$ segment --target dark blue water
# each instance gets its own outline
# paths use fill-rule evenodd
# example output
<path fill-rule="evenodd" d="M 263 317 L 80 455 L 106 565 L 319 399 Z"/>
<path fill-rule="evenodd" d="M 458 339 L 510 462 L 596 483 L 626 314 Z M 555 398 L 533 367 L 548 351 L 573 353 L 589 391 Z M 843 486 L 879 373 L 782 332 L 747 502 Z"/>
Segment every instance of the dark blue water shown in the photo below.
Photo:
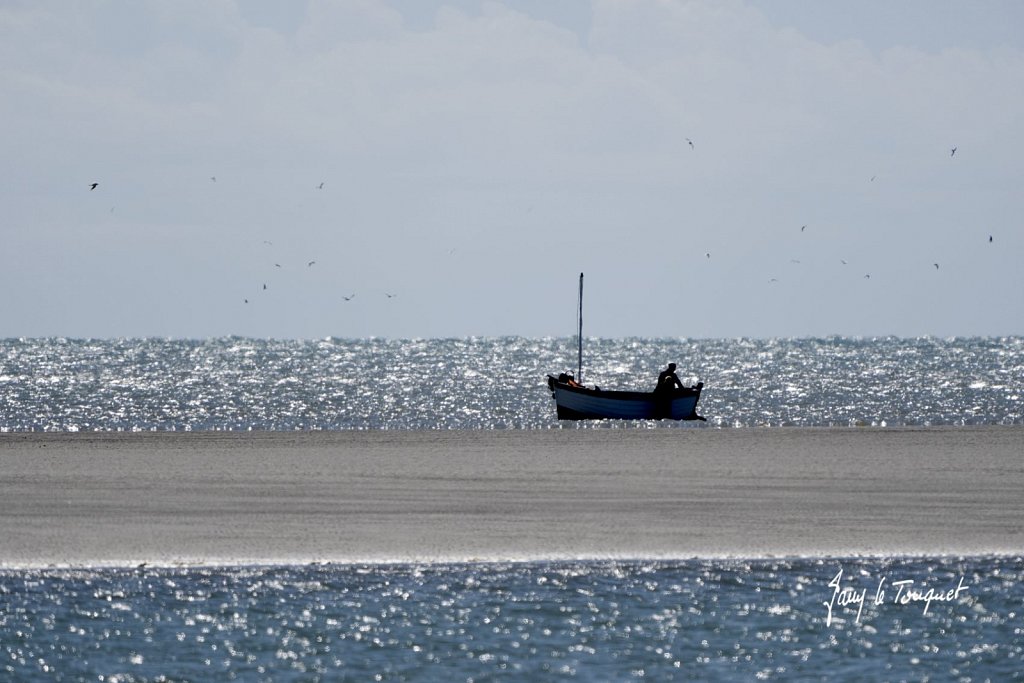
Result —
<path fill-rule="evenodd" d="M 0 679 L 15 681 L 189 681 L 224 680 L 308 681 L 657 680 L 1020 680 L 1024 669 L 1024 557 L 972 558 L 634 562 L 201 568 L 0 571 Z M 862 612 L 834 601 L 834 581 L 841 570 L 840 588 L 867 594 Z M 962 590 L 953 601 L 905 601 L 907 589 L 944 595 L 959 586 Z"/>
<path fill-rule="evenodd" d="M 234 338 L 209 340 L 96 340 L 40 339 L 0 340 L 0 431 L 150 430 L 435 429 L 544 428 L 558 426 L 545 375 L 576 369 L 576 345 L 573 339 L 505 339 L 279 341 Z M 685 383 L 706 382 L 698 411 L 714 426 L 890 426 L 1024 424 L 1024 337 L 940 340 L 932 338 L 729 340 L 647 339 L 587 340 L 583 381 L 609 389 L 650 389 L 663 366 L 674 360 Z"/>

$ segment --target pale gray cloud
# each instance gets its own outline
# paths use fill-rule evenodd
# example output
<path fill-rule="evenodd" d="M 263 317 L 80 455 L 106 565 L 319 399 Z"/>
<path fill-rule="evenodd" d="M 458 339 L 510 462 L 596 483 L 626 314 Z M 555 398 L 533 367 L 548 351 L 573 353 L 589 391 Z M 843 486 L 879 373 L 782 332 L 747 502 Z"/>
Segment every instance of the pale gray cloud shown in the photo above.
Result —
<path fill-rule="evenodd" d="M 818 3 L 675 1 L 564 3 L 331 1 L 279 4 L 222 2 L 27 4 L 0 8 L 0 123 L 8 133 L 0 142 L 5 261 L 0 336 L 122 336 L 458 336 L 476 334 L 571 334 L 575 275 L 588 272 L 588 330 L 599 335 L 763 336 L 1021 334 L 1021 197 L 1024 50 L 1004 26 L 1022 18 L 1014 3 L 937 3 L 832 7 Z"/>

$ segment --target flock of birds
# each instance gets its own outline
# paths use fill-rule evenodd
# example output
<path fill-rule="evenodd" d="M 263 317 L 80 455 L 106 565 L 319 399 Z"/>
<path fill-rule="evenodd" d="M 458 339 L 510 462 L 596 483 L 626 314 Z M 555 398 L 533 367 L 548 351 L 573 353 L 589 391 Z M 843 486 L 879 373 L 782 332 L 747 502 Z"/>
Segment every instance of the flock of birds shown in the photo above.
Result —
<path fill-rule="evenodd" d="M 955 156 L 958 146 L 953 146 L 950 150 L 950 157 Z M 691 139 L 687 137 L 685 140 L 693 151 L 695 147 Z M 806 223 L 799 228 L 801 233 L 805 232 L 808 226 Z M 994 242 L 994 235 L 989 235 L 987 241 L 990 243 Z M 936 270 L 940 270 L 940 264 L 936 262 L 932 264 Z M 777 283 L 779 280 L 773 276 L 769 281 L 771 283 Z M 711 253 L 706 251 L 705 257 L 711 260 Z M 791 259 L 791 263 L 798 264 L 801 262 L 796 259 Z M 840 259 L 841 265 L 848 265 L 846 260 Z M 870 182 L 874 182 L 877 176 L 873 175 L 870 179 Z M 871 275 L 868 273 L 863 276 L 866 279 L 870 279 Z"/>
<path fill-rule="evenodd" d="M 356 293 L 341 297 L 342 301 L 349 302 L 355 298 Z M 691 150 L 695 150 L 695 144 L 688 136 L 685 140 Z M 89 191 L 95 191 L 99 186 L 99 182 L 93 182 L 89 184 Z M 950 150 L 950 158 L 954 157 L 959 149 L 954 145 Z M 316 260 L 311 260 L 306 263 L 306 268 L 311 268 L 317 264 Z M 388 292 L 384 292 L 387 299 L 396 298 L 396 294 Z M 325 182 L 321 182 L 314 188 L 322 191 L 325 187 Z M 805 224 L 800 226 L 800 232 L 804 233 L 809 226 Z M 268 240 L 263 240 L 264 245 L 273 246 L 273 243 Z M 260 292 L 268 289 L 267 284 L 263 282 Z M 940 263 L 934 262 L 933 266 L 936 270 L 940 269 Z M 768 282 L 773 283 L 778 282 L 778 278 L 772 277 Z M 214 183 L 218 182 L 216 176 L 211 176 L 210 180 Z M 988 239 L 989 244 L 994 241 L 994 237 L 989 234 Z M 280 263 L 274 263 L 275 268 L 284 268 Z M 244 305 L 250 303 L 249 298 L 243 298 Z M 706 252 L 706 258 L 711 260 L 711 252 Z M 841 265 L 848 265 L 846 260 L 840 259 Z M 792 263 L 800 264 L 798 259 L 791 259 Z M 870 273 L 866 273 L 863 279 L 870 279 Z M 875 182 L 876 176 L 870 177 L 870 182 Z"/>
<path fill-rule="evenodd" d="M 345 302 L 352 301 L 357 294 L 353 293 L 340 298 Z M 95 191 L 99 186 L 99 182 L 93 182 L 89 184 L 89 191 Z M 306 263 L 306 268 L 311 268 L 316 265 L 317 260 L 311 260 Z M 392 299 L 397 297 L 396 293 L 384 292 L 387 299 Z M 322 191 L 325 187 L 325 182 L 321 182 L 314 188 Z M 258 290 L 262 292 L 268 290 L 268 285 L 264 282 Z M 273 242 L 269 240 L 263 240 L 264 246 L 273 246 Z M 274 266 L 279 269 L 283 268 L 281 263 L 275 262 Z M 249 304 L 251 299 L 244 297 L 243 304 Z M 217 181 L 216 176 L 211 176 L 210 181 L 216 183 Z"/>

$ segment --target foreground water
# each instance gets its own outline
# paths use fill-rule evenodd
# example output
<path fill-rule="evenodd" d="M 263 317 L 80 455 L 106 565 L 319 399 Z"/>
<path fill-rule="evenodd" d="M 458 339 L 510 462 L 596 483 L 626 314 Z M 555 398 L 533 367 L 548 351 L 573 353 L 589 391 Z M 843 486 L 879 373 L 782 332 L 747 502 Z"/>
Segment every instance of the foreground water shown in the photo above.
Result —
<path fill-rule="evenodd" d="M 1024 557 L 644 562 L 198 568 L 0 571 L 0 679 L 21 681 L 380 680 L 388 681 L 577 680 L 591 681 L 666 680 L 1019 680 L 1024 670 L 1024 635 L 1020 616 L 1024 599 Z M 863 594 L 863 607 L 847 598 Z"/>
<path fill-rule="evenodd" d="M 232 338 L 201 341 L 32 339 L 0 340 L 0 431 L 152 430 L 433 429 L 547 428 L 558 424 L 544 377 L 576 368 L 576 349 L 572 339 L 509 339 L 279 341 Z M 955 339 L 841 338 L 781 340 L 587 340 L 583 381 L 608 388 L 648 389 L 668 361 L 678 362 L 683 382 L 706 382 L 698 411 L 716 426 L 955 425 L 1024 424 L 1024 337 Z"/>

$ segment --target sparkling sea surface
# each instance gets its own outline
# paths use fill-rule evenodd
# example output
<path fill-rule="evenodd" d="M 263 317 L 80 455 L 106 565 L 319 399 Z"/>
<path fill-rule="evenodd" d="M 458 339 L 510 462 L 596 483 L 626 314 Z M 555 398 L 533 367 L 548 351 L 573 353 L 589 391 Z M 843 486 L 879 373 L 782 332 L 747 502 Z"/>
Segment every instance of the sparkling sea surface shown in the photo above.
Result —
<path fill-rule="evenodd" d="M 15 681 L 435 681 L 816 680 L 1011 681 L 1024 677 L 1024 557 L 869 560 L 859 559 L 414 565 L 166 568 L 0 571 L 0 679 Z M 844 603 L 844 596 L 864 594 L 863 605 Z M 927 601 L 930 595 L 956 599 Z"/>
<path fill-rule="evenodd" d="M 921 557 L 539 561 L 516 563 L 143 567 L 7 568 L 0 571 L 0 681 L 340 681 L 907 680 L 997 681 L 1024 680 L 1024 556 L 950 557 Z M 707 423 L 558 423 L 544 376 L 576 369 L 574 339 L 507 339 L 277 341 L 234 338 L 203 340 L 0 339 L 0 432 L 43 431 L 682 428 L 981 425 L 1024 425 L 1024 338 L 921 339 L 587 340 L 583 380 L 606 388 L 645 389 L 669 361 L 677 362 L 683 383 L 706 382 L 698 409 Z"/>
<path fill-rule="evenodd" d="M 283 341 L 231 338 L 200 341 L 147 339 L 138 340 L 0 339 L 0 431 L 157 430 L 436 429 L 545 428 L 559 426 L 545 377 L 577 367 L 574 339 L 476 338 L 472 339 Z M 712 426 L 887 426 L 1023 424 L 1024 418 L 1024 337 L 951 339 L 845 338 L 757 340 L 587 339 L 583 382 L 609 389 L 649 389 L 667 362 L 677 362 L 683 383 L 705 382 L 698 410 Z"/>

